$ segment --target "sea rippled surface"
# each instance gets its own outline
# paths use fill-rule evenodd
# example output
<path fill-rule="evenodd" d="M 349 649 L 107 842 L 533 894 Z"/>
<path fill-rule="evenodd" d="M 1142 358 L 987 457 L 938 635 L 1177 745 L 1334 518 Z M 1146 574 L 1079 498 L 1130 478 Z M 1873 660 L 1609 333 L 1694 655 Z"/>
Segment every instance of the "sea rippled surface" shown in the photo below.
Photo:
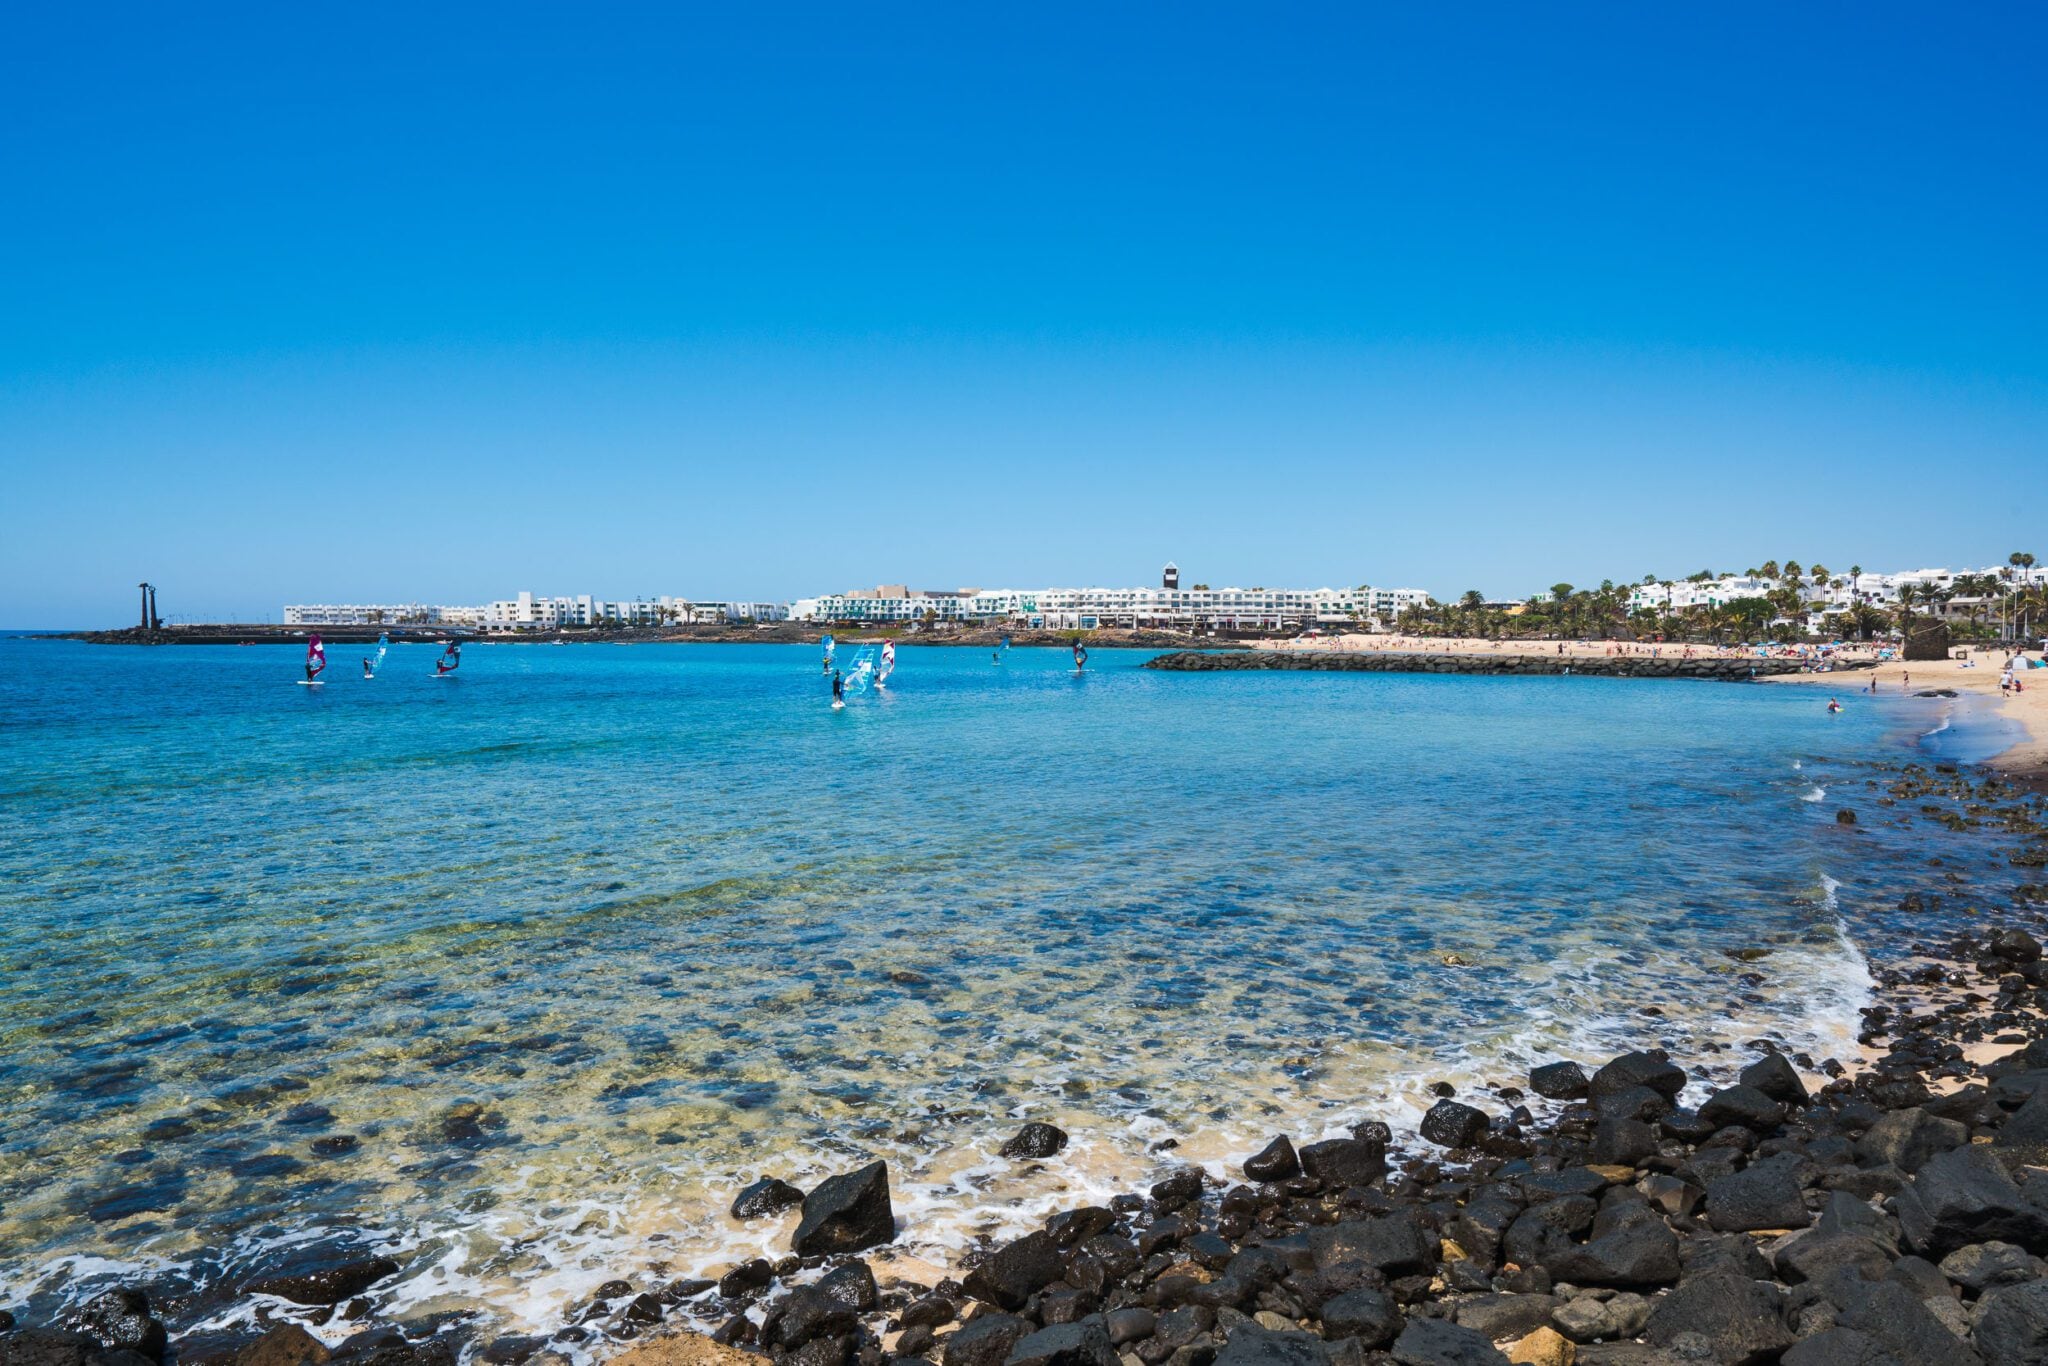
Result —
<path fill-rule="evenodd" d="M 0 664 L 0 1303 L 37 1315 L 114 1278 L 150 1279 L 187 1332 L 230 1328 L 251 1311 L 233 1287 L 301 1245 L 349 1239 L 395 1253 L 406 1270 L 376 1293 L 383 1314 L 465 1313 L 510 1331 L 545 1326 L 599 1282 L 709 1272 L 786 1240 L 788 1223 L 734 1224 L 723 1208 L 756 1173 L 807 1183 L 877 1154 L 890 1159 L 902 1225 L 899 1271 L 1191 1159 L 1222 1169 L 1280 1131 L 1313 1139 L 1369 1116 L 1412 1128 L 1429 1081 L 1513 1081 L 1528 1063 L 1662 1041 L 1695 1055 L 1758 1037 L 1846 1057 L 1869 982 L 1864 960 L 1924 850 L 1878 821 L 1838 827 L 1833 810 L 1929 726 L 1908 702 L 1860 698 L 1835 718 L 1812 689 L 1623 680 L 1141 672 L 1145 652 L 1097 651 L 1081 676 L 1060 652 L 903 648 L 894 687 L 833 713 L 811 649 L 737 646 L 474 646 L 455 680 L 433 680 L 430 647 L 399 647 L 373 683 L 338 646 L 326 688 L 301 688 L 293 649 L 127 649 L 5 639 Z M 1075 1135 L 1061 1160 L 1024 1169 L 993 1154 L 1024 1118 L 1054 1120 Z"/>

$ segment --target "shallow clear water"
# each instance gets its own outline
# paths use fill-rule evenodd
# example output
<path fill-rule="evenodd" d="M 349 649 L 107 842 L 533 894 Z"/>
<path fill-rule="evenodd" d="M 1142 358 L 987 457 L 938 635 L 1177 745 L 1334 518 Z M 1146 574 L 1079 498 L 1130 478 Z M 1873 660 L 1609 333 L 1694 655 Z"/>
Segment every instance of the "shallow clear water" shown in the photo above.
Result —
<path fill-rule="evenodd" d="M 891 1159 L 906 1256 L 939 1260 L 977 1235 L 1148 1178 L 1167 1158 L 1223 1164 L 1284 1130 L 1309 1139 L 1369 1115 L 1412 1126 L 1426 1081 L 1513 1081 L 1528 1062 L 1663 1041 L 1687 1050 L 1771 1033 L 1794 1047 L 1845 1053 L 1869 980 L 1854 941 L 1876 937 L 1912 851 L 1877 823 L 1837 827 L 1835 805 L 1930 724 L 1909 702 L 1858 698 L 1836 718 L 1813 689 L 1616 680 L 1140 672 L 1146 652 L 1097 651 L 1080 677 L 1062 652 L 903 648 L 893 688 L 831 712 L 814 651 L 798 646 L 474 646 L 456 680 L 433 680 L 431 647 L 398 647 L 374 683 L 339 646 L 326 688 L 299 688 L 293 648 L 140 650 L 0 639 L 0 1302 L 41 1310 L 110 1276 L 141 1273 L 178 1292 L 183 1323 L 223 1325 L 249 1308 L 224 1290 L 295 1243 L 343 1231 L 400 1252 L 407 1273 L 379 1296 L 386 1312 L 474 1309 L 507 1328 L 543 1324 L 598 1281 L 710 1270 L 786 1239 L 787 1223 L 736 1225 L 722 1211 L 737 1185 L 764 1171 L 805 1183 L 876 1153 Z M 1054 1119 L 1076 1135 L 1062 1159 L 1021 1172 L 992 1153 L 1023 1117 Z M 314 1141 L 347 1134 L 354 1151 L 318 1157 Z"/>

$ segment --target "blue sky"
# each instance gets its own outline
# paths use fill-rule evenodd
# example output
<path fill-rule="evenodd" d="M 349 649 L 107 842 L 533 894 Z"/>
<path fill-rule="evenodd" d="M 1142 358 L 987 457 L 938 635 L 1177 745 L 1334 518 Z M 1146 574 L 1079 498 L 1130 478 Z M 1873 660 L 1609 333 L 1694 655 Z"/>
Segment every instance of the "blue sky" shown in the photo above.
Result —
<path fill-rule="evenodd" d="M 927 586 L 1147 582 L 1166 558 L 1213 584 L 1397 584 L 1494 593 L 1787 558 L 1892 567 L 2048 553 L 2048 221 L 2047 17 L 2021 6 L 1465 6 L 491 6 L 41 7 L 16 13 L 0 64 L 0 488 L 0 626 L 122 621 L 144 576 L 175 616 L 273 616 L 284 600 L 482 600 L 516 591 L 781 597 L 892 580 Z"/>

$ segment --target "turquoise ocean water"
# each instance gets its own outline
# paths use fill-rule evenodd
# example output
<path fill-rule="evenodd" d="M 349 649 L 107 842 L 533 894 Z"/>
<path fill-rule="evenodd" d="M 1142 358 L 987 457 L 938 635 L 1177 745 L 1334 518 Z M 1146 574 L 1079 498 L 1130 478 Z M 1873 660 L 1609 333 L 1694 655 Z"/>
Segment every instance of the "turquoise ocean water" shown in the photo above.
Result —
<path fill-rule="evenodd" d="M 1144 673 L 1144 652 L 1099 651 L 1078 677 L 1063 652 L 903 648 L 893 688 L 834 712 L 808 646 L 472 646 L 456 680 L 433 680 L 431 647 L 398 647 L 373 683 L 339 646 L 324 689 L 299 688 L 296 649 L 133 649 L 0 639 L 0 1303 L 37 1313 L 118 1276 L 151 1278 L 189 1329 L 247 1320 L 232 1285 L 301 1244 L 343 1237 L 395 1252 L 406 1272 L 377 1293 L 383 1313 L 469 1312 L 511 1329 L 543 1324 L 598 1282 L 711 1271 L 786 1239 L 786 1224 L 735 1225 L 722 1211 L 736 1186 L 763 1171 L 804 1183 L 877 1154 L 893 1165 L 906 1275 L 986 1234 L 1153 1177 L 1167 1160 L 1227 1166 L 1280 1130 L 1312 1139 L 1369 1116 L 1412 1127 L 1428 1081 L 1514 1081 L 1530 1062 L 1664 1041 L 1693 1055 L 1766 1035 L 1820 1056 L 1849 1049 L 1871 947 L 1924 854 L 1869 810 L 1873 766 L 1915 757 L 1930 705 L 1857 696 L 1834 718 L 1815 689 L 1593 679 Z M 1053 1119 L 1076 1136 L 1061 1160 L 1022 1171 L 993 1152 L 1023 1118 Z M 1838 804 L 1867 809 L 1853 830 L 1834 823 Z"/>

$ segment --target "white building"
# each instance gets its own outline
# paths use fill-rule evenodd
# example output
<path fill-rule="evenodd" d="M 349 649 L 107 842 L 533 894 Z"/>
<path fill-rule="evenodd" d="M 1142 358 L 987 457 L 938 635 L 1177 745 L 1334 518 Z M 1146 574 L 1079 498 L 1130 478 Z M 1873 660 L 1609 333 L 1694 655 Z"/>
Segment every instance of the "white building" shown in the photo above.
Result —
<path fill-rule="evenodd" d="M 791 620 L 905 624 L 923 621 L 969 623 L 1017 621 L 1054 629 L 1162 627 L 1186 630 L 1264 628 L 1287 629 L 1310 625 L 1366 625 L 1395 618 L 1402 611 L 1429 601 L 1424 589 L 1352 589 L 1186 588 L 1177 586 L 1178 573 L 1169 565 L 1161 587 L 913 590 L 902 584 L 799 600 L 790 606 Z"/>
<path fill-rule="evenodd" d="M 284 605 L 283 624 L 298 626 L 474 625 L 480 623 L 482 609 L 456 606 L 434 606 L 412 602 L 408 604 L 328 604 Z"/>
<path fill-rule="evenodd" d="M 524 591 L 514 599 L 496 601 L 484 609 L 488 629 L 520 631 L 615 625 L 642 626 L 736 623 L 742 621 L 781 621 L 789 616 L 785 604 L 760 601 L 697 601 L 665 594 L 652 599 L 607 601 L 586 594 L 572 597 L 541 597 Z"/>
<path fill-rule="evenodd" d="M 695 601 L 679 597 L 609 601 L 589 595 L 548 596 L 521 591 L 516 597 L 474 607 L 407 605 L 285 605 L 283 618 L 288 625 L 354 626 L 416 624 L 471 626 L 494 631 L 550 631 L 564 628 L 612 625 L 655 626 L 677 624 L 714 624 L 787 620 L 787 604 L 757 601 Z"/>
<path fill-rule="evenodd" d="M 2024 568 L 2002 565 L 1977 570 L 1921 569 L 1886 574 L 1870 572 L 1832 576 L 1821 582 L 1802 577 L 1798 585 L 1804 614 L 1811 630 L 1826 631 L 1828 619 L 1860 603 L 1890 610 L 1897 607 L 1901 589 L 1908 585 L 1952 596 L 1915 609 L 1959 620 L 1977 615 L 1999 599 L 2010 586 L 2048 582 L 2048 565 Z M 1649 608 L 1662 612 L 1722 606 L 1735 599 L 1767 596 L 1785 587 L 1785 581 L 1738 575 L 1695 581 L 1687 580 L 1639 585 L 1630 591 L 1629 610 Z M 1958 580 L 1974 577 L 1990 578 L 1999 586 L 1991 596 L 1954 596 Z"/>

